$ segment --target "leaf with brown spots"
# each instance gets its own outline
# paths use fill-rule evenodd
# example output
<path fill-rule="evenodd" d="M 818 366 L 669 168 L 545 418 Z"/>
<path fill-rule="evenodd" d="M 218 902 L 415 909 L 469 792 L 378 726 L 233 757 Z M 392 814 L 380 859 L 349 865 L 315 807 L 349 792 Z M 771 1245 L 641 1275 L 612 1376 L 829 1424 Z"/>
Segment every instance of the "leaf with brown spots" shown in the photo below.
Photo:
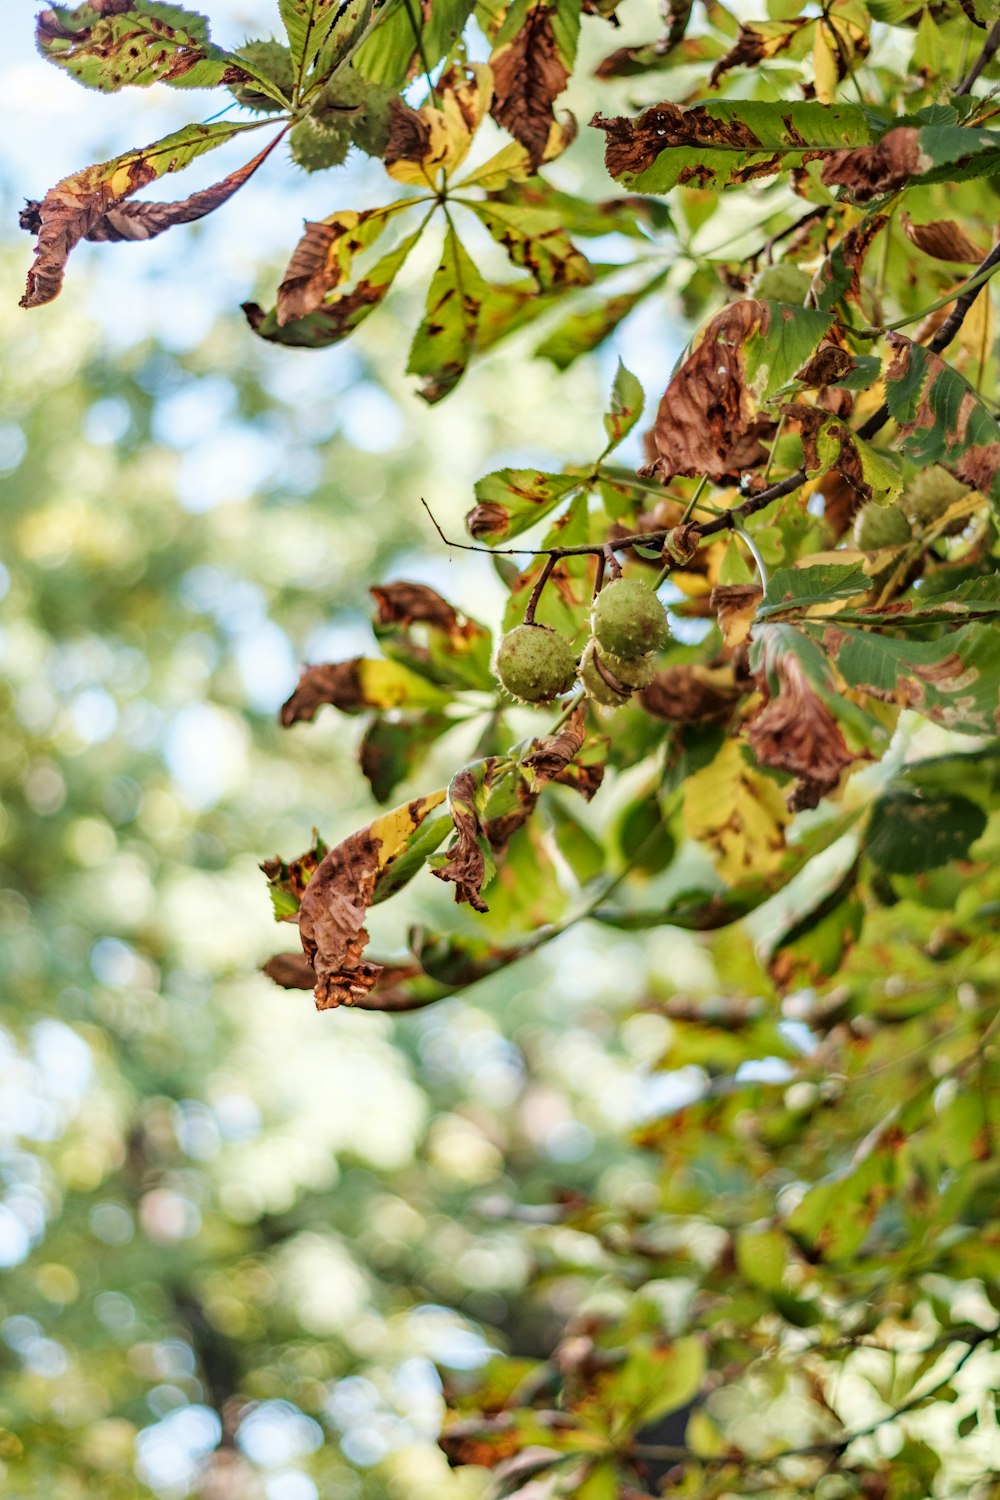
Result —
<path fill-rule="evenodd" d="M 970 178 L 994 172 L 1000 159 L 1000 136 L 996 131 L 946 124 L 938 126 L 897 126 L 887 132 L 876 144 L 834 153 L 824 164 L 820 178 L 827 187 L 840 187 L 849 198 L 860 203 L 894 194 L 913 180 L 953 180 Z"/>
<path fill-rule="evenodd" d="M 282 707 L 279 719 L 284 727 L 313 720 L 320 706 L 328 704 L 346 713 L 359 713 L 369 709 L 381 710 L 401 708 L 438 709 L 447 703 L 447 694 L 399 662 L 360 657 L 341 662 L 315 665 L 304 669 L 295 690 Z"/>
<path fill-rule="evenodd" d="M 294 920 L 306 887 L 328 850 L 328 846 L 314 829 L 312 847 L 301 856 L 287 863 L 278 856 L 262 862 L 260 867 L 268 880 L 276 920 Z"/>
<path fill-rule="evenodd" d="M 396 808 L 328 851 L 305 888 L 298 911 L 298 923 L 304 955 L 316 972 L 315 997 L 318 1010 L 356 1003 L 371 990 L 382 972 L 382 965 L 362 960 L 369 936 L 364 926 L 366 913 L 377 897 L 379 883 L 389 879 L 430 812 L 443 803 L 446 794 L 443 790 Z"/>
<path fill-rule="evenodd" d="M 88 87 L 110 92 L 126 87 L 164 83 L 178 87 L 206 88 L 246 80 L 251 75 L 242 59 L 211 44 L 207 17 L 173 4 L 158 3 L 154 0 L 92 0 L 73 9 L 57 5 L 39 12 L 36 23 L 36 45 L 43 56 Z"/>
<path fill-rule="evenodd" d="M 631 188 L 648 193 L 664 193 L 677 184 L 719 190 L 785 172 L 832 153 L 843 156 L 845 146 L 863 146 L 872 139 L 864 113 L 855 106 L 734 100 L 695 105 L 686 109 L 669 102 L 654 105 L 637 118 L 595 116 L 591 123 L 606 132 L 606 165 L 612 176 Z"/>
<path fill-rule="evenodd" d="M 512 263 L 529 271 L 541 289 L 551 291 L 589 285 L 594 277 L 587 259 L 570 241 L 557 213 L 543 209 L 494 201 L 470 205 L 491 236 L 504 248 Z"/>
<path fill-rule="evenodd" d="M 760 764 L 790 773 L 798 782 L 788 802 L 793 811 L 816 807 L 821 798 L 836 788 L 844 771 L 860 759 L 859 753 L 849 750 L 832 711 L 816 688 L 821 685 L 825 696 L 837 699 L 827 662 L 811 641 L 788 626 L 758 626 L 750 661 L 768 701 L 747 727 L 747 739 Z"/>
<path fill-rule="evenodd" d="M 384 256 L 349 289 L 335 284 L 331 295 L 313 310 L 283 325 L 279 323 L 276 309 L 266 312 L 256 303 L 243 303 L 243 310 L 251 329 L 265 340 L 293 347 L 319 349 L 328 348 L 349 336 L 382 303 L 403 263 L 420 238 L 422 230 L 417 230 Z M 324 277 L 329 274 L 329 266 L 319 267 L 317 254 L 314 271 L 303 270 L 307 279 L 314 274 Z"/>
<path fill-rule="evenodd" d="M 657 718 L 679 723 L 700 723 L 728 717 L 742 693 L 729 668 L 715 669 L 694 663 L 670 667 L 658 673 L 640 695 L 640 701 L 645 711 Z"/>
<path fill-rule="evenodd" d="M 373 630 L 384 652 L 430 680 L 455 689 L 469 688 L 491 692 L 495 691 L 495 679 L 491 669 L 492 633 L 477 621 L 459 612 L 431 588 L 425 585 L 400 581 L 370 588 L 378 608 Z"/>
<path fill-rule="evenodd" d="M 424 318 L 412 342 L 406 373 L 424 377 L 419 393 L 430 405 L 439 401 L 455 387 L 464 373 L 475 349 L 480 312 L 491 291 L 449 223 L 440 262 L 429 287 Z"/>
<path fill-rule="evenodd" d="M 534 167 L 552 155 L 550 136 L 560 129 L 553 115 L 553 104 L 565 88 L 575 59 L 580 22 L 581 0 L 514 0 L 498 33 L 490 60 L 494 81 L 493 118 L 527 149 Z"/>
<path fill-rule="evenodd" d="M 938 260 L 977 265 L 985 258 L 987 251 L 975 243 L 955 220 L 941 220 L 920 224 L 915 224 L 907 213 L 900 214 L 900 223 L 908 239 L 924 253 Z"/>
<path fill-rule="evenodd" d="M 720 631 L 725 645 L 730 648 L 743 644 L 747 639 L 759 604 L 762 598 L 762 591 L 759 586 L 750 584 L 715 585 L 710 596 L 710 607 L 715 610 Z"/>
<path fill-rule="evenodd" d="M 415 112 L 401 103 L 395 104 L 390 115 L 389 140 L 384 159 L 387 172 L 397 181 L 422 188 L 435 187 L 440 173 L 453 174 L 467 156 L 474 135 L 491 102 L 493 81 L 489 68 L 482 64 L 451 67 L 435 85 L 431 101 Z"/>
<path fill-rule="evenodd" d="M 724 74 L 738 67 L 757 67 L 761 62 L 768 61 L 792 49 L 804 29 L 816 25 L 812 20 L 797 18 L 788 20 L 756 21 L 741 25 L 735 44 L 713 67 L 709 80 L 710 87 L 715 88 Z"/>
<path fill-rule="evenodd" d="M 768 304 L 747 299 L 731 304 L 710 321 L 698 345 L 672 377 L 661 400 L 653 434 L 658 457 L 652 468 L 665 482 L 677 475 L 707 475 L 715 480 L 738 475 L 741 470 L 759 465 L 768 455 L 760 439 L 773 435 L 774 423 L 770 418 L 759 419 L 747 382 L 743 351 L 750 333 L 769 326 L 770 312 Z"/>
<path fill-rule="evenodd" d="M 257 128 L 256 124 L 217 123 L 206 125 L 189 125 L 150 146 L 123 154 L 109 162 L 89 167 L 57 183 L 40 202 L 29 202 L 21 217 L 21 226 L 37 236 L 35 260 L 28 274 L 26 290 L 20 305 L 29 308 L 47 303 L 60 293 L 67 257 L 82 239 L 102 241 L 146 240 L 171 227 L 199 219 L 225 203 L 253 173 L 277 143 L 278 136 L 252 160 L 220 182 L 178 203 L 124 203 L 136 192 L 163 175 L 183 169 L 198 156 L 216 148 L 240 133 Z"/>
<path fill-rule="evenodd" d="M 896 332 L 886 336 L 893 357 L 885 373 L 886 404 L 898 425 L 901 451 L 922 469 L 937 462 L 960 480 L 988 497 L 996 512 L 1000 513 L 1000 425 L 971 385 L 941 358 Z"/>
<path fill-rule="evenodd" d="M 378 209 L 360 212 L 351 210 L 340 211 L 319 222 L 306 222 L 304 235 L 295 249 L 278 289 L 276 305 L 277 324 L 281 327 L 304 317 L 322 305 L 328 293 L 341 286 L 350 278 L 354 258 L 373 244 L 381 235 L 393 217 L 410 205 L 401 201 Z"/>

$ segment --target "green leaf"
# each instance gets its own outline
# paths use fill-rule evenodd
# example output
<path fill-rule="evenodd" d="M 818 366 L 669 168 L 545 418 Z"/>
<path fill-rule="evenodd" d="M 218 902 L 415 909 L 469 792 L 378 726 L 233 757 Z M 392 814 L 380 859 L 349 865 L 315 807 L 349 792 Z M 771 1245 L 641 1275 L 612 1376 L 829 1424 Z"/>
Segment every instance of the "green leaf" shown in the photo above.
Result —
<path fill-rule="evenodd" d="M 278 0 L 279 12 L 286 31 L 299 85 L 322 52 L 322 65 L 317 70 L 318 77 L 327 77 L 350 48 L 367 24 L 372 12 L 373 0 L 321 0 Z"/>
<path fill-rule="evenodd" d="M 443 715 L 426 713 L 388 718 L 380 714 L 376 715 L 363 737 L 359 750 L 359 763 L 377 801 L 384 804 L 389 800 L 399 783 L 414 773 L 438 738 L 452 726 L 452 721 Z"/>
<path fill-rule="evenodd" d="M 748 1226 L 740 1229 L 736 1237 L 736 1262 L 741 1275 L 752 1284 L 768 1291 L 782 1291 L 785 1267 L 788 1263 L 790 1248 L 785 1234 L 777 1226 L 758 1229 Z"/>
<path fill-rule="evenodd" d="M 766 325 L 758 325 L 750 334 L 744 347 L 744 365 L 747 388 L 759 404 L 790 382 L 797 371 L 806 363 L 833 322 L 832 314 L 769 300 L 770 317 Z"/>
<path fill-rule="evenodd" d="M 597 348 L 631 313 L 646 297 L 663 285 L 669 272 L 662 271 L 634 291 L 610 296 L 591 307 L 569 314 L 534 350 L 536 357 L 548 358 L 559 370 L 565 370 L 582 354 Z"/>
<path fill-rule="evenodd" d="M 662 194 L 681 182 L 702 189 L 719 190 L 795 169 L 816 156 L 870 143 L 871 133 L 866 114 L 856 106 L 777 101 L 770 103 L 736 100 L 701 104 L 685 109 L 670 103 L 657 104 L 636 119 L 595 117 L 592 123 L 606 132 L 606 166 L 614 179 L 641 192 Z"/>
<path fill-rule="evenodd" d="M 536 470 L 503 469 L 484 476 L 475 485 L 476 505 L 467 518 L 468 529 L 476 539 L 489 545 L 496 545 L 522 533 L 549 514 L 574 491 L 580 488 L 581 481 L 577 476 L 548 473 Z"/>
<path fill-rule="evenodd" d="M 625 366 L 623 362 L 619 360 L 611 395 L 611 405 L 604 417 L 604 424 L 608 437 L 608 442 L 601 455 L 601 460 L 622 442 L 642 416 L 644 405 L 644 392 L 639 380 Z"/>
<path fill-rule="evenodd" d="M 394 5 L 387 5 L 377 27 L 356 52 L 354 62 L 360 73 L 371 81 L 400 88 L 408 82 L 414 66 L 434 68 L 458 40 L 472 12 L 474 0 L 426 0 L 411 7 L 400 0 Z M 415 37 L 412 16 L 419 16 L 419 46 Z"/>
<path fill-rule="evenodd" d="M 769 577 L 767 587 L 757 613 L 757 618 L 763 620 L 775 615 L 793 611 L 807 610 L 812 606 L 825 605 L 867 594 L 871 588 L 871 580 L 858 563 L 844 564 L 818 564 L 797 568 L 776 569 Z"/>
<path fill-rule="evenodd" d="M 873 806 L 865 840 L 865 852 L 876 865 L 890 874 L 915 874 L 938 868 L 952 860 L 966 858 L 971 845 L 984 833 L 988 816 L 977 803 L 962 795 L 898 790 L 879 798 Z"/>
<path fill-rule="evenodd" d="M 441 259 L 430 284 L 424 319 L 417 331 L 409 355 L 406 373 L 425 377 L 419 393 L 430 405 L 444 398 L 459 382 L 474 351 L 480 312 L 490 290 L 449 223 Z"/>
<path fill-rule="evenodd" d="M 1000 698 L 1000 635 L 993 626 L 974 624 L 963 626 L 934 641 L 909 641 L 837 626 L 831 623 L 825 631 L 818 625 L 806 624 L 801 627 L 822 644 L 849 686 L 912 709 L 934 722 L 959 733 L 996 736 Z"/>
<path fill-rule="evenodd" d="M 493 238 L 505 249 L 513 264 L 529 270 L 540 288 L 549 291 L 589 285 L 593 279 L 586 257 L 573 245 L 557 215 L 546 210 L 492 202 L 469 204 Z"/>
<path fill-rule="evenodd" d="M 42 55 L 88 87 L 110 92 L 126 86 L 146 86 L 160 82 L 176 87 L 207 88 L 249 77 L 240 59 L 211 44 L 207 17 L 179 6 L 151 0 L 133 0 L 126 11 L 104 14 L 104 7 L 84 3 L 73 10 L 57 5 L 42 11 L 37 19 L 36 44 Z"/>
<path fill-rule="evenodd" d="M 899 334 L 888 334 L 888 342 L 895 354 L 885 374 L 886 403 L 899 428 L 901 452 L 921 467 L 938 462 L 959 479 L 986 495 L 1000 514 L 1000 426 L 970 384 L 943 360 Z"/>

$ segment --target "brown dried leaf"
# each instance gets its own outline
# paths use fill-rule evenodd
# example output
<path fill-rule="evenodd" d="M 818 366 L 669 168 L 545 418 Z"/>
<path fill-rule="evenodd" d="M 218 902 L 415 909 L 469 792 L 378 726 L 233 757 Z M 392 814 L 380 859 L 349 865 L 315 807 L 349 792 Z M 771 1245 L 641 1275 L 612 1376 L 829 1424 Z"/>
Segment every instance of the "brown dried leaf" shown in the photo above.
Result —
<path fill-rule="evenodd" d="M 465 640 L 480 633 L 480 628 L 468 620 L 462 621 L 454 607 L 434 590 L 423 584 L 400 581 L 370 588 L 369 592 L 379 606 L 375 626 L 401 625 L 407 627 L 414 623 L 424 623 L 440 629 L 456 642 Z"/>
<path fill-rule="evenodd" d="M 698 346 L 671 379 L 661 400 L 653 432 L 658 458 L 653 468 L 665 482 L 677 475 L 699 476 L 705 474 L 716 480 L 736 477 L 742 469 L 755 467 L 767 457 L 760 439 L 774 433 L 774 424 L 769 420 L 758 420 L 746 383 L 743 348 L 752 333 L 766 334 L 770 325 L 770 308 L 766 302 L 743 298 L 723 309 L 707 326 Z"/>
<path fill-rule="evenodd" d="M 667 101 L 649 108 L 639 118 L 594 116 L 591 125 L 604 131 L 606 138 L 605 163 L 611 177 L 631 179 L 638 176 L 668 148 L 700 146 L 750 152 L 761 149 L 760 139 L 741 120 L 717 120 L 702 106 L 684 109 Z"/>
<path fill-rule="evenodd" d="M 316 972 L 315 998 L 318 1010 L 358 1003 L 373 987 L 383 971 L 383 965 L 362 960 L 369 937 L 363 922 L 375 895 L 377 882 L 430 812 L 443 801 L 443 792 L 405 804 L 376 820 L 329 851 L 306 886 L 298 912 L 298 922 L 303 951 Z"/>
<path fill-rule="evenodd" d="M 454 777 L 449 790 L 449 805 L 456 832 L 456 841 L 445 863 L 431 871 L 437 878 L 455 885 L 455 902 L 465 902 L 481 913 L 488 912 L 488 906 L 480 894 L 486 875 L 485 853 L 479 840 L 484 836 L 477 810 L 478 782 L 475 768 L 468 767 Z M 483 779 L 488 783 L 492 761 L 488 761 L 483 769 Z"/>
<path fill-rule="evenodd" d="M 355 257 L 373 244 L 401 205 L 391 204 L 384 208 L 365 211 L 344 210 L 332 215 L 325 221 L 307 222 L 304 233 L 291 257 L 277 292 L 276 311 L 278 326 L 283 327 L 304 317 L 321 307 L 327 294 L 349 278 Z"/>
<path fill-rule="evenodd" d="M 780 23 L 766 22 L 751 25 L 741 24 L 735 44 L 713 67 L 709 80 L 710 87 L 715 88 L 724 73 L 741 66 L 755 67 L 763 61 L 772 59 L 790 47 L 799 31 L 804 27 L 816 24 L 810 19 L 792 19 Z"/>
<path fill-rule="evenodd" d="M 822 342 L 810 360 L 796 374 L 795 379 L 808 388 L 815 389 L 824 387 L 840 379 L 854 367 L 855 362 L 853 356 L 845 349 L 833 342 Z"/>
<path fill-rule="evenodd" d="M 283 727 L 290 727 L 298 722 L 312 722 L 320 706 L 329 704 L 345 712 L 353 712 L 365 707 L 365 699 L 359 673 L 360 657 L 342 662 L 321 664 L 304 668 L 295 690 L 280 710 L 280 721 Z"/>
<path fill-rule="evenodd" d="M 914 223 L 904 211 L 901 215 L 901 224 L 908 239 L 924 253 L 938 260 L 978 265 L 985 257 L 987 251 L 976 245 L 957 222 L 950 220 L 941 220 L 919 225 Z"/>
<path fill-rule="evenodd" d="M 312 990 L 316 982 L 316 973 L 311 963 L 302 952 L 284 952 L 276 955 L 262 966 L 262 972 L 276 984 L 284 989 Z"/>
<path fill-rule="evenodd" d="M 585 708 L 580 704 L 560 732 L 553 736 L 544 737 L 534 741 L 534 749 L 520 761 L 532 774 L 533 789 L 537 789 L 560 776 L 582 747 L 585 736 Z"/>
<path fill-rule="evenodd" d="M 822 169 L 821 180 L 827 187 L 840 186 L 846 189 L 854 201 L 861 202 L 897 191 L 918 171 L 920 163 L 919 132 L 915 127 L 902 126 L 891 130 L 874 146 L 865 146 L 837 152 L 829 157 Z"/>
<path fill-rule="evenodd" d="M 533 167 L 537 167 L 546 157 L 550 134 L 554 124 L 552 105 L 568 83 L 570 59 L 561 56 L 553 23 L 551 0 L 535 0 L 520 28 L 511 39 L 496 48 L 490 59 L 494 83 L 494 97 L 490 108 L 494 119 L 528 150 Z"/>
<path fill-rule="evenodd" d="M 20 226 L 37 236 L 35 256 L 20 305 L 27 309 L 52 301 L 61 290 L 67 258 L 81 239 L 97 242 L 140 241 L 150 239 L 170 228 L 196 221 L 220 207 L 250 178 L 284 134 L 284 130 L 250 161 L 217 183 L 185 199 L 170 203 L 129 203 L 124 201 L 167 171 L 176 169 L 163 160 L 162 142 L 121 162 L 93 166 L 60 181 L 40 201 L 29 200 L 20 216 Z"/>
<path fill-rule="evenodd" d="M 695 723 L 725 717 L 742 694 L 730 674 L 693 664 L 675 666 L 660 672 L 640 694 L 641 707 L 655 717 L 674 722 Z"/>
<path fill-rule="evenodd" d="M 789 772 L 799 779 L 788 804 L 794 812 L 815 807 L 823 796 L 836 786 L 844 770 L 859 758 L 848 749 L 834 716 L 813 689 L 799 661 L 792 652 L 784 652 L 775 665 L 781 687 L 778 696 L 769 702 L 747 727 L 747 738 L 759 762 L 763 765 Z"/>
<path fill-rule="evenodd" d="M 718 623 L 726 646 L 731 648 L 743 644 L 749 637 L 751 625 L 762 597 L 762 590 L 754 584 L 737 584 L 733 585 L 719 585 L 713 588 L 710 598 L 710 605 L 717 613 Z"/>

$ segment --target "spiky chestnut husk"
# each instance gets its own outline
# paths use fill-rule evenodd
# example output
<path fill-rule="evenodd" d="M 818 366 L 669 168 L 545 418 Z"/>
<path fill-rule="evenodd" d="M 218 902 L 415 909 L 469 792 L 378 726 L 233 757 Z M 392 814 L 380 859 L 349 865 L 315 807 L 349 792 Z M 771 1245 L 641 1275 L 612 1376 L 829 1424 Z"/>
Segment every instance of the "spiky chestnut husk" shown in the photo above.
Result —
<path fill-rule="evenodd" d="M 958 480 L 938 465 L 934 465 L 917 473 L 907 486 L 902 503 L 914 525 L 921 528 L 927 528 L 937 521 L 951 505 L 968 493 L 969 487 Z M 968 521 L 960 518 L 948 526 L 947 533 L 952 534 L 963 530 Z"/>
<path fill-rule="evenodd" d="M 751 283 L 750 294 L 754 298 L 778 301 L 800 306 L 805 302 L 812 280 L 809 274 L 797 266 L 783 262 L 761 269 Z"/>
<path fill-rule="evenodd" d="M 881 506 L 871 503 L 864 506 L 857 515 L 854 526 L 854 539 L 857 546 L 863 551 L 875 551 L 887 547 L 904 545 L 911 540 L 911 527 L 903 510 L 897 505 Z"/>
<path fill-rule="evenodd" d="M 294 124 L 289 136 L 290 154 L 298 166 L 309 172 L 323 170 L 343 164 L 352 143 L 346 130 L 329 129 L 312 118 L 308 117 Z"/>
<path fill-rule="evenodd" d="M 639 580 L 619 578 L 604 587 L 595 600 L 592 613 L 593 634 L 603 650 L 621 658 L 634 659 L 659 649 L 666 643 L 669 633 L 665 611 L 655 593 Z"/>
<path fill-rule="evenodd" d="M 629 701 L 633 689 L 622 682 L 622 691 L 618 691 L 613 682 L 609 682 L 597 666 L 598 656 L 608 676 L 616 676 L 607 665 L 607 659 L 604 653 L 599 653 L 598 643 L 592 639 L 585 650 L 580 665 L 580 680 L 588 696 L 594 703 L 607 708 L 619 708 Z"/>
<path fill-rule="evenodd" d="M 288 98 L 292 97 L 295 84 L 295 75 L 289 48 L 274 40 L 256 40 L 248 43 L 238 50 L 237 61 L 241 57 L 277 85 Z M 253 78 L 232 87 L 232 93 L 243 107 L 265 113 L 273 113 L 281 110 L 282 106 L 278 101 L 260 91 Z"/>
<path fill-rule="evenodd" d="M 536 624 L 522 624 L 507 633 L 500 642 L 495 659 L 495 671 L 503 687 L 514 697 L 526 703 L 546 703 L 569 690 L 573 685 L 576 675 L 576 657 L 570 642 L 553 630 Z"/>
<path fill-rule="evenodd" d="M 624 685 L 633 690 L 644 688 L 650 683 L 656 674 L 656 663 L 653 653 L 634 658 L 625 658 L 601 649 L 600 654 L 601 662 L 609 674 Z"/>

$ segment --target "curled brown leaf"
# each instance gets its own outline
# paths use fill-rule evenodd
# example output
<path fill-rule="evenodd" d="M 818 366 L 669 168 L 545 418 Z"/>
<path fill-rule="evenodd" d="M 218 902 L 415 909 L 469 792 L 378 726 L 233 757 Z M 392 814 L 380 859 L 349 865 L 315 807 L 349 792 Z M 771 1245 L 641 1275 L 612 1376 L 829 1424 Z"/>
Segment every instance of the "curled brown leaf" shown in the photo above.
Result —
<path fill-rule="evenodd" d="M 760 438 L 772 435 L 775 426 L 770 419 L 759 419 L 745 377 L 744 346 L 752 333 L 767 334 L 771 315 L 768 303 L 744 298 L 727 306 L 709 322 L 699 343 L 670 380 L 660 404 L 652 436 L 659 456 L 652 467 L 665 482 L 677 475 L 699 476 L 706 473 L 712 479 L 733 478 L 743 469 L 755 467 L 767 457 Z"/>
<path fill-rule="evenodd" d="M 681 723 L 698 723 L 727 716 L 740 696 L 740 690 L 730 675 L 692 664 L 674 666 L 661 671 L 640 694 L 641 706 L 654 717 Z"/>
<path fill-rule="evenodd" d="M 822 182 L 828 187 L 842 186 L 854 201 L 861 202 L 897 191 L 918 171 L 920 162 L 919 130 L 909 126 L 901 126 L 888 131 L 877 144 L 836 152 L 827 159 L 821 173 Z"/>
<path fill-rule="evenodd" d="M 560 53 L 554 28 L 550 0 L 535 0 L 520 28 L 511 39 L 497 48 L 490 59 L 494 85 L 491 113 L 496 121 L 527 149 L 533 166 L 537 167 L 545 158 L 554 121 L 552 109 L 555 100 L 565 89 L 569 76 L 567 62 Z"/>
<path fill-rule="evenodd" d="M 915 246 L 926 254 L 939 260 L 978 265 L 985 258 L 987 251 L 975 244 L 955 220 L 940 220 L 918 225 L 913 222 L 908 214 L 903 212 L 900 217 L 900 222 L 907 237 Z"/>
<path fill-rule="evenodd" d="M 321 664 L 305 668 L 293 693 L 280 709 L 280 721 L 284 728 L 299 722 L 311 722 L 320 706 L 329 704 L 345 712 L 357 711 L 366 705 L 359 674 L 361 657 L 342 662 Z"/>
<path fill-rule="evenodd" d="M 42 305 L 54 299 L 61 290 L 67 259 L 79 241 L 114 242 L 147 240 L 175 226 L 199 220 L 223 205 L 254 173 L 277 143 L 279 135 L 250 161 L 215 184 L 182 200 L 169 203 L 132 203 L 124 201 L 161 175 L 166 168 L 141 152 L 114 171 L 114 163 L 92 167 L 59 181 L 40 201 L 29 200 L 20 216 L 21 226 L 37 236 L 35 257 L 20 304 L 24 309 Z"/>
<path fill-rule="evenodd" d="M 776 665 L 780 691 L 747 726 L 747 738 L 761 765 L 789 772 L 799 779 L 788 802 L 792 811 L 816 807 L 820 799 L 836 786 L 844 770 L 859 758 L 848 749 L 834 716 L 812 687 L 798 659 L 789 651 L 781 656 Z"/>

